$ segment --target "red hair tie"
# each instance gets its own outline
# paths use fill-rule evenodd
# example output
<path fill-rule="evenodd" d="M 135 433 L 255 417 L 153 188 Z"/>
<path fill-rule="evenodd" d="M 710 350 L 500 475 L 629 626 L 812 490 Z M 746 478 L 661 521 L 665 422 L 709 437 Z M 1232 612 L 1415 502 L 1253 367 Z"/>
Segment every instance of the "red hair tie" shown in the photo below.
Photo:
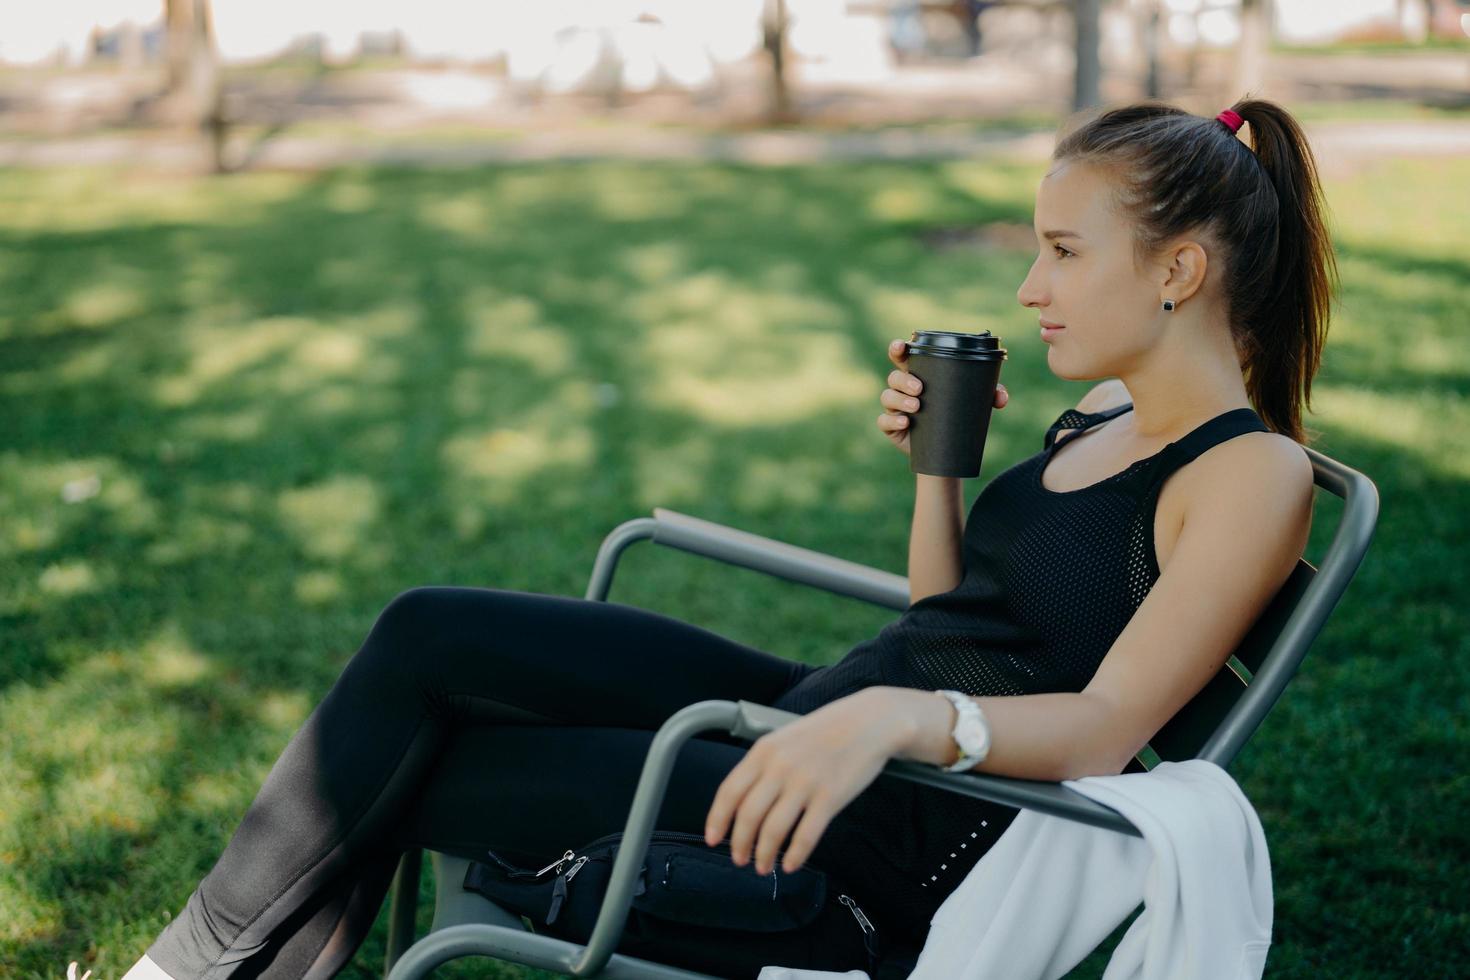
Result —
<path fill-rule="evenodd" d="M 1230 130 L 1234 134 L 1238 132 L 1244 121 L 1238 113 L 1231 109 L 1224 109 L 1215 118 L 1226 125 Z"/>

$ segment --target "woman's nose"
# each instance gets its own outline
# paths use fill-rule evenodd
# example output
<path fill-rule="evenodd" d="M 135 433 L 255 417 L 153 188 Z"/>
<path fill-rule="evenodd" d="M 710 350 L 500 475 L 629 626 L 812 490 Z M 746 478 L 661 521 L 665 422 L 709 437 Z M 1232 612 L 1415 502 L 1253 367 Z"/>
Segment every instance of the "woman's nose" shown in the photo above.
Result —
<path fill-rule="evenodd" d="M 1039 277 L 1037 273 L 1037 263 L 1034 262 L 1017 291 L 1017 299 L 1020 304 L 1026 307 L 1039 307 L 1045 305 L 1045 298 L 1044 291 L 1040 287 Z"/>

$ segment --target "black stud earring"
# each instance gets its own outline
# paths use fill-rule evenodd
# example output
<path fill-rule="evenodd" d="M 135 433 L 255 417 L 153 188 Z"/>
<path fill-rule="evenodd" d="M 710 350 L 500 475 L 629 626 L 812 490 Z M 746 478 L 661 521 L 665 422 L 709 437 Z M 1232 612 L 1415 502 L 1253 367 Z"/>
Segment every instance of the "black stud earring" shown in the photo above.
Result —
<path fill-rule="evenodd" d="M 1174 300 L 1170 299 L 1166 299 L 1162 301 L 1162 309 L 1166 312 L 1171 312 L 1175 310 L 1176 304 Z"/>

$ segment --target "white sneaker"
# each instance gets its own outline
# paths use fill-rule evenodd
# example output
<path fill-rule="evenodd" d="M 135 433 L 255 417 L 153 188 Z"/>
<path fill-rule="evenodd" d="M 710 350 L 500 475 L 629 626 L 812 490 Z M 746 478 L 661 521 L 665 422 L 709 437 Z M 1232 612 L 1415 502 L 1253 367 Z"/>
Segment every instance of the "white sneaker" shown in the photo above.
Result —
<path fill-rule="evenodd" d="M 145 954 L 123 975 L 122 980 L 174 980 L 174 978 L 155 963 Z M 74 961 L 68 965 L 66 980 L 89 980 L 92 970 L 88 970 L 78 977 L 77 973 L 78 963 Z"/>

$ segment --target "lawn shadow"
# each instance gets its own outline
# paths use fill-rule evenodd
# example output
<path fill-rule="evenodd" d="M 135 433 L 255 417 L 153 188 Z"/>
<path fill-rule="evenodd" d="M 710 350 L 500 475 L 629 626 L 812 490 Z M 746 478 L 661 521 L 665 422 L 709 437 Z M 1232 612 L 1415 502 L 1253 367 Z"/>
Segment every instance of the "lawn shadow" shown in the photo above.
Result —
<path fill-rule="evenodd" d="M 438 171 L 351 168 L 306 177 L 247 174 L 180 192 L 206 202 L 168 214 L 0 234 L 7 309 L 0 317 L 0 406 L 9 427 L 0 458 L 1 515 L 0 698 L 30 704 L 38 731 L 62 726 L 82 694 L 136 703 L 166 747 L 139 774 L 172 816 L 127 827 L 84 823 L 70 850 L 59 826 L 33 835 L 16 893 L 61 908 L 61 927 L 15 953 L 22 967 L 39 971 L 84 939 L 110 881 L 138 921 L 176 912 L 296 724 L 325 692 L 388 600 L 416 584 L 465 584 L 581 596 L 602 536 L 658 505 L 902 573 L 913 497 L 906 461 L 874 430 L 889 340 L 921 327 L 995 330 L 1012 351 L 1002 376 L 1016 398 L 993 422 L 983 477 L 965 486 L 970 501 L 989 478 L 1040 450 L 1044 428 L 1086 388 L 1055 379 L 1013 292 L 1032 257 L 1020 247 L 930 249 L 935 231 L 1028 223 L 1033 168 L 934 162 L 788 168 L 579 163 Z M 1360 680 L 1364 701 L 1339 705 L 1310 681 L 1315 668 L 1347 685 L 1365 649 L 1387 655 L 1411 623 L 1428 656 L 1447 663 L 1465 626 L 1446 580 L 1423 569 L 1455 562 L 1466 482 L 1427 451 L 1333 419 L 1308 417 L 1325 431 L 1322 450 L 1380 482 L 1385 504 L 1375 548 L 1280 709 L 1266 722 L 1278 732 L 1237 774 L 1272 819 L 1294 821 L 1286 805 L 1303 786 L 1336 789 L 1344 757 L 1317 741 L 1349 722 L 1372 723 L 1379 674 Z M 895 616 L 685 555 L 631 549 L 613 598 L 667 613 L 792 659 L 828 663 Z M 1357 386 L 1379 397 L 1463 398 L 1467 369 L 1399 359 L 1388 372 L 1367 332 L 1347 330 L 1324 364 L 1324 386 Z M 1427 276 L 1433 301 L 1448 307 L 1467 264 L 1354 245 L 1343 254 L 1386 270 L 1385 278 L 1348 284 L 1354 323 L 1402 308 L 1396 276 Z M 60 768 L 29 797 L 0 843 L 28 840 L 71 778 Z M 1416 710 L 1435 718 L 1459 682 L 1410 689 Z M 66 504 L 61 487 L 92 474 L 101 478 L 97 495 Z M 1451 895 L 1423 843 L 1398 845 Z M 1311 877 L 1306 851 L 1285 849 L 1282 872 Z M 1394 901 L 1425 902 L 1418 885 L 1389 882 Z M 1416 760 L 1434 740 L 1418 730 L 1401 737 Z M 98 678 L 90 669 L 100 650 L 124 658 Z M 1363 868 L 1385 846 L 1363 836 Z M 1405 787 L 1381 794 L 1397 806 L 1412 802 Z M 1282 918 L 1299 926 L 1309 910 L 1289 908 Z M 1303 770 L 1292 751 L 1329 767 Z M 382 919 L 365 949 L 381 949 Z"/>

